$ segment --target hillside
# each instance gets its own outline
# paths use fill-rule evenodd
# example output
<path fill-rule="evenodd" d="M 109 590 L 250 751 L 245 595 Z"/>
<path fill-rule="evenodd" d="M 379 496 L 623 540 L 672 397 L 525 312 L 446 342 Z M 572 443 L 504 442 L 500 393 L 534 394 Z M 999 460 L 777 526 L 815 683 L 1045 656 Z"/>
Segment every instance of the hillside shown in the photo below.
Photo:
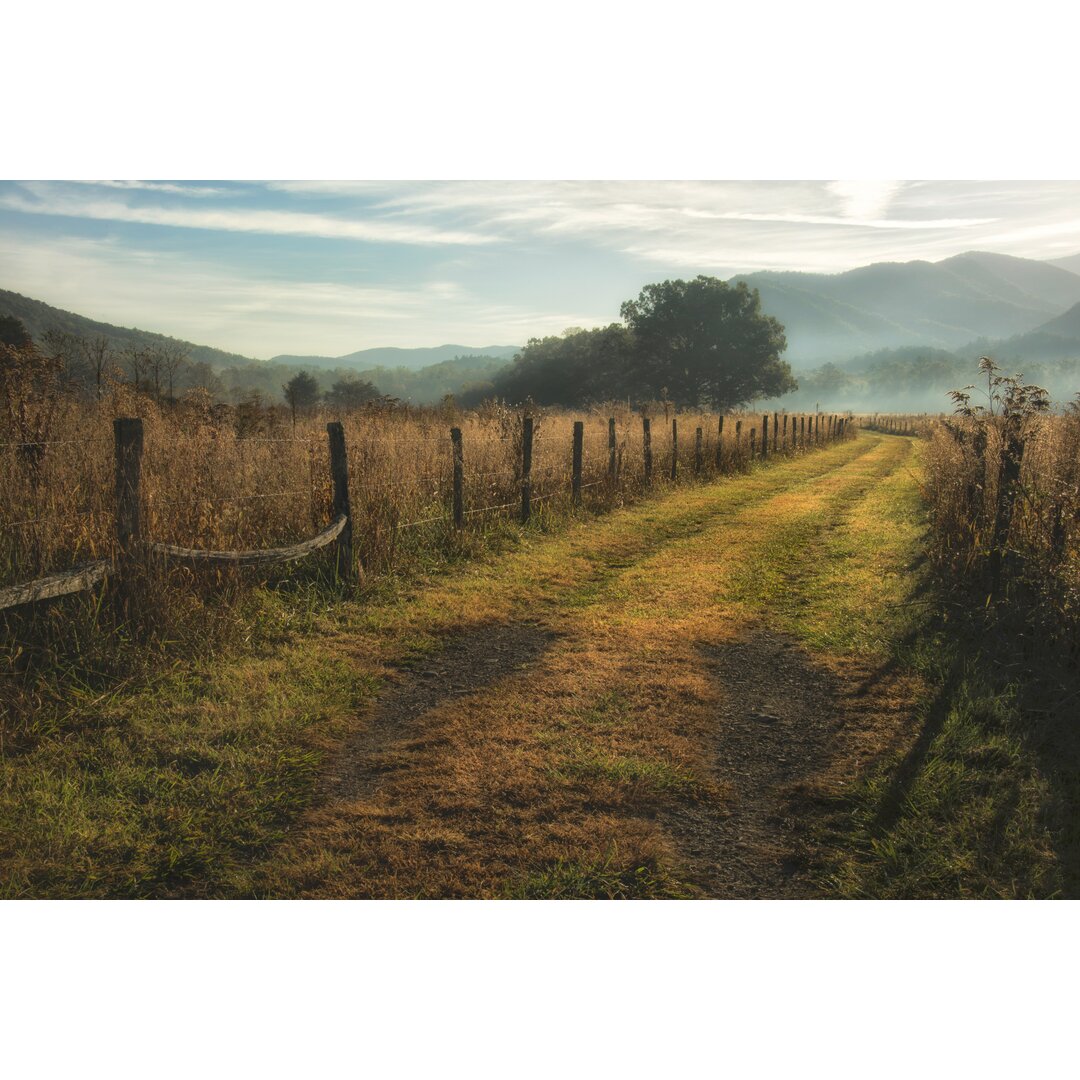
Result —
<path fill-rule="evenodd" d="M 1074 273 L 1080 274 L 1080 253 L 1059 259 L 1047 260 L 1047 263 L 1052 266 L 1070 271 Z"/>
<path fill-rule="evenodd" d="M 417 370 L 465 356 L 486 356 L 509 360 L 519 351 L 520 346 L 493 346 L 477 347 L 449 344 L 433 347 L 411 348 L 388 347 L 370 348 L 335 357 L 315 355 L 279 355 L 272 358 L 271 362 L 285 365 L 324 368 L 355 368 L 365 370 L 381 368 Z"/>
<path fill-rule="evenodd" d="M 760 291 L 763 308 L 785 325 L 789 344 L 787 358 L 797 368 L 877 350 L 915 344 L 954 349 L 976 338 L 1003 339 L 1030 331 L 1080 301 L 1080 274 L 1039 261 L 983 252 L 970 252 L 937 262 L 879 263 L 834 275 L 766 271 L 737 277 Z"/>
<path fill-rule="evenodd" d="M 1035 332 L 1073 340 L 1080 344 L 1080 303 L 1074 305 L 1062 315 L 1038 327 Z"/>
<path fill-rule="evenodd" d="M 85 338 L 104 336 L 117 351 L 133 345 L 146 347 L 167 342 L 182 345 L 188 352 L 193 362 L 205 362 L 217 370 L 230 365 L 258 363 L 251 358 L 207 346 L 199 345 L 157 333 L 134 328 L 121 327 L 91 319 L 6 290 L 0 290 L 0 315 L 14 316 L 24 324 L 35 339 L 39 340 L 49 331 L 66 333 Z"/>

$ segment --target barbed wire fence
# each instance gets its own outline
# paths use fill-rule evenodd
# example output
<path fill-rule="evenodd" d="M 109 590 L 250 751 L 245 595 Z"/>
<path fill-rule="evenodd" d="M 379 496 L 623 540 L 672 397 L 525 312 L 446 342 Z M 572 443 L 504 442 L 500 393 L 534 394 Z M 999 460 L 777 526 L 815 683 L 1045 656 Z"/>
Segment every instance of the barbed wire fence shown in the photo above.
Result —
<path fill-rule="evenodd" d="M 115 554 L 0 589 L 0 610 L 88 591 L 111 579 L 122 597 L 139 570 L 155 564 L 200 567 L 263 567 L 296 562 L 333 545 L 338 578 L 347 582 L 356 577 L 348 454 L 343 426 L 339 420 L 326 425 L 331 501 L 330 520 L 312 536 L 290 545 L 261 549 L 217 550 L 187 547 L 150 539 L 146 534 L 141 493 L 144 451 L 142 420 L 124 417 L 113 421 Z M 620 445 L 614 416 L 608 419 L 606 448 L 592 454 L 593 477 L 586 480 L 584 421 L 574 421 L 568 473 L 551 465 L 534 475 L 535 428 L 532 415 L 522 417 L 520 450 L 512 476 L 496 469 L 468 473 L 465 439 L 460 427 L 450 428 L 451 474 L 425 473 L 415 479 L 434 485 L 430 499 L 444 503 L 440 512 L 391 525 L 395 532 L 436 525 L 460 531 L 477 516 L 515 511 L 519 523 L 528 525 L 538 504 L 563 497 L 574 510 L 582 506 L 584 492 L 603 487 L 612 496 L 632 488 L 646 493 L 655 486 L 652 418 L 642 415 L 642 454 L 640 473 L 627 468 L 625 439 Z M 717 417 L 714 454 L 708 453 L 712 438 L 701 425 L 695 427 L 690 472 L 695 479 L 736 472 L 775 456 L 796 454 L 853 435 L 850 417 L 820 414 L 798 415 L 772 413 L 762 415 L 760 429 L 754 422 L 743 439 L 744 418 L 735 419 L 733 438 L 724 439 L 725 416 Z M 309 444 L 312 489 L 293 488 L 207 499 L 217 505 L 281 498 L 313 496 L 316 481 L 313 444 L 309 439 L 252 438 L 251 443 Z M 518 485 L 517 496 L 487 504 L 466 506 L 466 481 L 487 481 L 495 491 L 503 482 Z M 679 417 L 672 417 L 665 474 L 672 485 L 680 478 Z M 0 530 L 65 523 L 66 518 L 41 516 L 0 523 Z M 49 445 L 88 445 L 102 440 L 56 440 Z"/>

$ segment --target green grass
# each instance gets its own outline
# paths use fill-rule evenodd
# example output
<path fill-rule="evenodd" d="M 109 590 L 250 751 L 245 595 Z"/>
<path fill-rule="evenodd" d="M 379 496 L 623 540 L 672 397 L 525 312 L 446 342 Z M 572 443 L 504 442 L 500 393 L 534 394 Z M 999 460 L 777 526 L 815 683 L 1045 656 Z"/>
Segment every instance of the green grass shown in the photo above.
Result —
<path fill-rule="evenodd" d="M 1051 750 L 1046 741 L 1065 720 L 1060 714 L 1044 726 L 1025 708 L 1024 699 L 1039 687 L 1030 677 L 1018 683 L 1002 677 L 992 633 L 973 633 L 975 625 L 942 633 L 938 619 L 928 615 L 921 629 L 922 642 L 910 655 L 936 693 L 920 709 L 918 738 L 910 749 L 883 762 L 836 806 L 842 828 L 831 837 L 837 852 L 829 883 L 838 895 L 855 898 L 1044 898 L 1075 895 L 1076 839 L 1062 843 L 1077 810 L 1078 761 L 1074 747 Z M 1053 823 L 1055 805 L 1062 820 Z"/>
<path fill-rule="evenodd" d="M 506 899 L 609 900 L 692 899 L 698 894 L 693 887 L 678 880 L 665 868 L 655 865 L 619 866 L 617 850 L 612 849 L 602 858 L 588 861 L 561 860 L 547 868 L 533 872 L 519 881 L 508 884 L 503 894 Z"/>
<path fill-rule="evenodd" d="M 716 599 L 794 637 L 823 662 L 843 657 L 908 672 L 918 684 L 914 737 L 829 801 L 819 840 L 821 894 L 850 897 L 1080 896 L 1080 735 L 1074 729 L 1076 677 L 1065 663 L 1024 654 L 1023 639 L 942 590 L 919 559 L 925 538 L 920 499 L 908 440 L 890 439 L 882 453 L 866 454 L 879 436 L 704 488 L 690 487 L 601 520 L 585 518 L 555 537 L 533 528 L 503 534 L 499 557 L 489 548 L 410 577 L 374 579 L 360 604 L 313 582 L 245 592 L 224 651 L 136 669 L 127 680 L 110 675 L 59 680 L 30 737 L 0 758 L 0 896 L 253 896 L 252 867 L 269 865 L 289 826 L 311 802 L 318 774 L 379 686 L 379 663 L 418 664 L 459 626 L 537 617 L 579 619 L 649 646 L 648 627 L 658 611 L 687 620 L 710 601 L 710 578 L 696 563 L 717 546 L 716 523 L 739 524 L 722 556 Z M 642 712 L 641 700 L 610 681 L 537 729 L 556 785 L 608 792 L 639 791 L 646 802 L 699 797 L 702 782 L 671 755 L 644 756 L 626 734 L 662 712 Z M 502 896 L 525 898 L 670 898 L 696 895 L 670 860 L 597 844 L 603 854 L 573 854 L 515 870 L 492 886 Z M 314 857 L 300 892 L 343 870 L 348 855 L 328 850 Z M 746 528 L 767 507 L 768 531 Z M 846 477 L 829 487 L 838 464 L 847 465 Z"/>

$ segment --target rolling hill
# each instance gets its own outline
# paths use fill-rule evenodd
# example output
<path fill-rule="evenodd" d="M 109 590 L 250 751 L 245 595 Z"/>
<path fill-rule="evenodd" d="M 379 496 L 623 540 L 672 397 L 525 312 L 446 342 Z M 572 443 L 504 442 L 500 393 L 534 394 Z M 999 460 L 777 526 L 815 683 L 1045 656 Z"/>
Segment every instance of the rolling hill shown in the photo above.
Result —
<path fill-rule="evenodd" d="M 1080 274 L 1080 253 L 1054 260 L 1046 260 L 1048 264 L 1058 268 L 1062 268 L 1072 272 Z"/>
<path fill-rule="evenodd" d="M 399 368 L 417 370 L 465 356 L 485 356 L 510 360 L 521 346 L 495 346 L 477 347 L 448 344 L 434 347 L 412 348 L 385 347 L 365 349 L 337 357 L 318 356 L 277 355 L 271 359 L 272 363 L 322 368 L 355 368 L 365 370 L 376 368 Z"/>
<path fill-rule="evenodd" d="M 937 262 L 878 263 L 833 275 L 767 271 L 735 277 L 760 290 L 763 309 L 785 325 L 789 344 L 787 359 L 797 368 L 887 348 L 920 345 L 951 349 L 977 338 L 1003 339 L 1030 331 L 1080 301 L 1080 274 L 1044 262 L 985 252 L 970 252 Z"/>
<path fill-rule="evenodd" d="M 39 340 L 49 331 L 62 332 L 85 338 L 104 336 L 117 351 L 133 345 L 147 347 L 168 342 L 182 345 L 188 352 L 193 362 L 205 362 L 215 369 L 237 364 L 258 363 L 251 358 L 207 346 L 199 345 L 141 329 L 121 327 L 91 319 L 6 290 L 0 290 L 0 315 L 9 315 L 20 319 L 35 340 Z"/>

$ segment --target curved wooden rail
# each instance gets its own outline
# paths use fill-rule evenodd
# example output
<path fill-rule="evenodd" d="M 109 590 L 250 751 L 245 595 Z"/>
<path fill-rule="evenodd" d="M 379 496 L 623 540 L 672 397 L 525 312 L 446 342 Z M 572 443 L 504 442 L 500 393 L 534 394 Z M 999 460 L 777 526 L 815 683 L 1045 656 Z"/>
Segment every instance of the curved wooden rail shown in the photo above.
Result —
<path fill-rule="evenodd" d="M 101 560 L 72 570 L 47 576 L 30 582 L 0 589 L 0 609 L 48 599 L 89 589 L 102 581 L 114 569 L 110 560 Z"/>
<path fill-rule="evenodd" d="M 222 551 L 191 549 L 168 544 L 154 543 L 147 545 L 150 552 L 167 560 L 229 566 L 262 565 L 293 561 L 333 542 L 341 533 L 348 522 L 347 516 L 341 513 L 329 526 L 312 538 L 295 545 L 283 548 L 241 551 Z"/>

